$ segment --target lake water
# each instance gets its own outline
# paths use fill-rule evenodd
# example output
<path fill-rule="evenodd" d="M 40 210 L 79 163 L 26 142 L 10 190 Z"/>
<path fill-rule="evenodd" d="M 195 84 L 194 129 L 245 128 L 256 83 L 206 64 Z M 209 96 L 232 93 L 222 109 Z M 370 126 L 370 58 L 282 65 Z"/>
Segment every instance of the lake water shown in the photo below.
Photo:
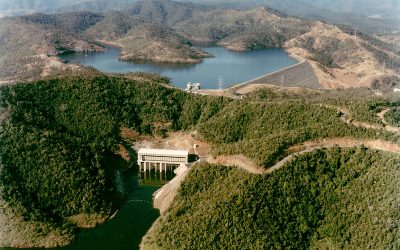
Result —
<path fill-rule="evenodd" d="M 161 173 L 153 171 L 139 174 L 135 171 L 131 170 L 125 177 L 125 182 L 128 195 L 127 200 L 119 209 L 114 218 L 93 229 L 86 229 L 80 230 L 75 239 L 71 244 L 65 247 L 57 248 L 51 248 L 51 250 L 133 250 L 138 249 L 142 238 L 154 222 L 159 216 L 159 210 L 153 208 L 152 201 L 152 197 L 154 192 L 174 177 L 174 173 L 171 171 Z M 0 248 L 0 250 L 17 250 L 14 248 Z M 39 248 L 30 248 L 30 250 L 36 250 Z"/>
<path fill-rule="evenodd" d="M 244 82 L 274 71 L 296 64 L 298 62 L 289 56 L 283 49 L 275 48 L 259 50 L 248 52 L 233 52 L 221 47 L 214 47 L 204 48 L 204 50 L 213 55 L 213 58 L 206 58 L 202 63 L 193 65 L 173 64 L 138 63 L 124 62 L 118 60 L 120 52 L 119 48 L 107 47 L 109 51 L 85 54 L 81 53 L 70 54 L 61 56 L 61 59 L 68 61 L 70 63 L 79 63 L 87 66 L 91 66 L 103 72 L 110 73 L 145 72 L 158 73 L 168 77 L 172 80 L 173 85 L 180 88 L 185 88 L 188 82 L 200 82 L 202 88 L 209 89 L 215 89 L 219 88 L 219 79 L 222 79 L 223 87 L 228 87 L 234 84 Z"/>

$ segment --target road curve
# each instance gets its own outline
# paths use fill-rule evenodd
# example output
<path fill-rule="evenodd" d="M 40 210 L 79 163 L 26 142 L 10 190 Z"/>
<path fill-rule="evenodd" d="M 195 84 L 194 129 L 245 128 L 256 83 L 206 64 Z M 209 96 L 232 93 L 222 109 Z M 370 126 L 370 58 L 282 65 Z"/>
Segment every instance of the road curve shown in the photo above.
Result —
<path fill-rule="evenodd" d="M 313 141 L 309 141 L 289 148 L 288 152 L 294 152 L 280 161 L 270 168 L 266 169 L 264 173 L 270 173 L 279 169 L 283 167 L 286 163 L 290 161 L 297 156 L 299 156 L 313 151 L 319 149 L 323 149 L 337 147 L 343 148 L 364 147 L 370 149 L 383 151 L 391 153 L 400 154 L 400 145 L 385 141 L 381 140 L 367 140 L 363 139 L 343 138 L 333 138 L 327 139 Z"/>
<path fill-rule="evenodd" d="M 385 125 L 385 129 L 390 132 L 396 133 L 400 133 L 400 128 L 398 127 L 391 126 L 386 120 L 385 118 L 385 114 L 391 110 L 390 108 L 386 108 L 379 113 L 377 115 L 381 120 L 384 125 Z"/>

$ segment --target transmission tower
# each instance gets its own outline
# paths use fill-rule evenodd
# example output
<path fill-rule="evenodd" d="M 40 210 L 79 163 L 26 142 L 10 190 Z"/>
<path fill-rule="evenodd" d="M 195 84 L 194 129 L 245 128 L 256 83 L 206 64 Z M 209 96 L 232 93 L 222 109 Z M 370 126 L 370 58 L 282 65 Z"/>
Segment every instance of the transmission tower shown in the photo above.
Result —
<path fill-rule="evenodd" d="M 357 32 L 357 28 L 355 28 L 354 31 L 355 40 L 358 45 Z"/>
<path fill-rule="evenodd" d="M 223 89 L 224 81 L 223 77 L 221 76 L 219 76 L 218 80 L 218 84 L 219 90 L 222 90 Z"/>

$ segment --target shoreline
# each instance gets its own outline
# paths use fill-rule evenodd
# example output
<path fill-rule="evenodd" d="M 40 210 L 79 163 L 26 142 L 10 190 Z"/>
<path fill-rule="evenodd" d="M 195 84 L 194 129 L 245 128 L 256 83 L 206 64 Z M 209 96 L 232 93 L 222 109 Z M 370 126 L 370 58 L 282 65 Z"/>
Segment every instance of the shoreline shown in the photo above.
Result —
<path fill-rule="evenodd" d="M 156 58 L 146 57 L 141 58 L 139 57 L 135 58 L 131 58 L 128 53 L 124 52 L 125 47 L 119 43 L 101 40 L 96 40 L 95 42 L 104 47 L 106 52 L 108 50 L 107 46 L 108 47 L 119 49 L 119 56 L 118 60 L 124 62 L 139 63 L 143 63 L 166 64 L 171 64 L 194 65 L 202 63 L 206 58 L 211 58 L 215 56 L 204 51 L 202 51 L 203 55 L 199 58 L 187 58 L 185 59 L 181 58 L 177 58 L 174 60 L 161 60 Z M 191 49 L 195 48 L 197 47 L 191 47 Z"/>
<path fill-rule="evenodd" d="M 142 237 L 141 242 L 139 246 L 140 249 L 145 249 L 143 243 L 144 239 L 150 234 L 159 223 L 162 217 L 172 204 L 173 201 L 177 193 L 181 186 L 181 184 L 186 178 L 192 167 L 195 163 L 192 165 L 182 165 L 175 170 L 176 176 L 170 181 L 164 185 L 159 189 L 153 193 L 153 207 L 160 210 L 160 215 L 152 225 L 147 231 L 145 235 Z"/>

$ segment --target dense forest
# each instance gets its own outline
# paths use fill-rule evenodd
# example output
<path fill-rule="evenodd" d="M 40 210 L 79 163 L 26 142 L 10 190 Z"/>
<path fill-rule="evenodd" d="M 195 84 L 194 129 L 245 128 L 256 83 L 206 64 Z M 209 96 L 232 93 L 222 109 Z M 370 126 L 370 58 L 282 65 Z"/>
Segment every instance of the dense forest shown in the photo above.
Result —
<path fill-rule="evenodd" d="M 115 188 L 115 171 L 121 169 L 108 161 L 122 143 L 121 128 L 130 128 L 144 135 L 166 136 L 168 131 L 197 130 L 202 138 L 213 145 L 214 154 L 243 154 L 256 162 L 260 166 L 268 168 L 287 154 L 287 149 L 296 144 L 315 139 L 338 137 L 344 137 L 380 139 L 400 143 L 400 136 L 387 132 L 355 127 L 341 121 L 337 110 L 324 107 L 323 103 L 332 103 L 342 98 L 339 93 L 327 91 L 315 91 L 293 94 L 280 91 L 258 92 L 243 100 L 234 100 L 225 98 L 190 94 L 168 86 L 168 79 L 157 75 L 140 73 L 126 76 L 106 76 L 99 74 L 43 80 L 28 84 L 19 84 L 0 87 L 0 157 L 1 161 L 0 184 L 1 196 L 14 210 L 28 221 L 44 222 L 51 228 L 63 228 L 69 232 L 71 225 L 66 218 L 78 214 L 108 214 L 113 206 L 121 200 Z M 381 105 L 398 106 L 398 102 L 383 99 L 370 101 L 360 96 L 354 99 L 357 107 L 369 117 Z M 351 107 L 345 99 L 338 104 Z"/>
<path fill-rule="evenodd" d="M 23 215 L 28 220 L 46 222 L 50 225 L 67 226 L 65 218 L 80 213 L 93 213 L 108 214 L 116 198 L 114 175 L 115 166 L 108 164 L 106 157 L 114 152 L 121 142 L 120 127 L 127 126 L 145 134 L 155 134 L 166 129 L 176 130 L 191 127 L 199 121 L 207 119 L 217 113 L 228 100 L 189 95 L 181 91 L 160 86 L 156 81 L 166 79 L 153 76 L 152 82 L 137 82 L 123 78 L 99 76 L 99 77 L 59 79 L 2 87 L 0 101 L 2 120 L 0 131 L 0 155 L 2 170 L 0 174 L 0 181 L 3 199 L 19 214 Z M 155 122 L 165 124 L 166 128 L 153 126 Z M 200 113 L 190 113 L 195 109 L 199 109 Z"/>
<path fill-rule="evenodd" d="M 391 109 L 387 114 L 386 112 L 385 118 L 389 124 L 393 125 L 394 126 L 400 127 L 400 109 L 399 107 Z"/>
<path fill-rule="evenodd" d="M 311 140 L 323 138 L 342 137 L 366 138 L 373 139 L 381 138 L 398 143 L 400 142 L 400 136 L 383 131 L 378 134 L 375 129 L 358 128 L 345 123 L 340 120 L 340 112 L 312 103 L 293 101 L 264 103 L 254 102 L 240 102 L 238 101 L 229 103 L 217 116 L 213 117 L 206 122 L 199 125 L 198 130 L 206 140 L 215 144 L 214 153 L 231 155 L 238 154 L 243 154 L 248 157 L 255 160 L 257 165 L 267 167 L 271 166 L 276 162 L 285 156 L 287 150 L 290 146 Z"/>
<path fill-rule="evenodd" d="M 218 249 L 222 248 L 241 249 L 329 249 L 333 248 L 344 249 L 396 249 L 400 247 L 398 240 L 400 231 L 396 225 L 399 217 L 396 200 L 398 196 L 398 176 L 400 158 L 396 155 L 363 149 L 344 149 L 335 148 L 328 150 L 318 150 L 294 159 L 283 168 L 271 174 L 259 175 L 250 174 L 238 168 L 204 164 L 196 165 L 182 185 L 178 195 L 169 210 L 142 244 L 146 247 L 164 249 Z"/>

